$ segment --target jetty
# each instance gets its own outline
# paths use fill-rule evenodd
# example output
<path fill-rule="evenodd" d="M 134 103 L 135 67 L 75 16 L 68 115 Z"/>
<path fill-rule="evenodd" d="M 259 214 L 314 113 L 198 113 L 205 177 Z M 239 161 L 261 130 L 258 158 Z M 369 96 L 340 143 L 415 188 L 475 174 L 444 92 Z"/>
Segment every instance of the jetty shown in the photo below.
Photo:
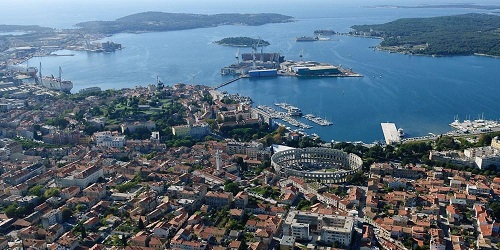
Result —
<path fill-rule="evenodd" d="M 401 139 L 397 129 L 395 123 L 381 123 L 381 125 L 383 132 L 386 144 L 389 145 L 396 144 L 401 142 Z"/>

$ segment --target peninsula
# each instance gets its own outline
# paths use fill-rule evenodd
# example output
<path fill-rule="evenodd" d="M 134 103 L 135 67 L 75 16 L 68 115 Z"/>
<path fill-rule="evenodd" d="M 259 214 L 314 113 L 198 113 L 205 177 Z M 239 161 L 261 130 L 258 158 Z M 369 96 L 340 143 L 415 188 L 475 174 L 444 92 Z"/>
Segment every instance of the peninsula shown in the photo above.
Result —
<path fill-rule="evenodd" d="M 158 32 L 176 30 L 183 30 L 199 28 L 214 27 L 222 25 L 245 25 L 256 26 L 271 23 L 278 23 L 291 22 L 293 17 L 274 13 L 242 14 L 237 13 L 217 14 L 210 15 L 198 14 L 176 13 L 152 12 L 144 12 L 127 16 L 111 21 L 96 21 L 82 22 L 75 25 L 88 33 L 101 33 L 105 34 L 128 33 Z"/>
<path fill-rule="evenodd" d="M 248 37 L 227 37 L 229 38 L 224 38 L 218 41 L 213 42 L 220 45 L 230 46 L 241 47 L 250 47 L 258 44 L 258 46 L 267 46 L 271 44 L 267 41 L 260 39 L 256 39 Z"/>
<path fill-rule="evenodd" d="M 0 25 L 0 68 L 5 64 L 15 65 L 35 56 L 54 56 L 53 52 L 59 50 L 69 50 L 104 51 L 108 52 L 116 50 L 113 45 L 120 45 L 110 42 L 94 44 L 90 41 L 100 40 L 117 33 L 134 33 L 157 32 L 213 27 L 224 25 L 245 25 L 256 26 L 271 23 L 279 23 L 292 22 L 294 17 L 271 13 L 243 14 L 231 13 L 208 15 L 198 14 L 151 12 L 144 12 L 123 17 L 113 21 L 91 21 L 75 24 L 79 28 L 58 30 L 48 27 L 43 27 L 35 25 Z M 18 54 L 7 53 L 9 48 L 23 47 L 22 56 L 14 56 Z M 265 42 L 259 45 L 266 46 Z M 112 46 L 111 50 L 108 45 Z"/>
<path fill-rule="evenodd" d="M 348 34 L 355 35 L 373 37 L 378 37 L 383 39 L 378 47 L 379 49 L 394 52 L 427 55 L 447 56 L 454 55 L 471 55 L 475 54 L 495 56 L 500 56 L 500 45 L 498 42 L 500 39 L 500 16 L 484 14 L 464 14 L 460 15 L 425 18 L 406 18 L 397 20 L 383 24 L 369 25 L 357 25 L 350 27 L 354 30 Z"/>
<path fill-rule="evenodd" d="M 377 8 L 393 8 L 410 9 L 429 8 L 439 9 L 446 8 L 461 8 L 468 9 L 489 10 L 496 10 L 500 9 L 500 5 L 488 5 L 480 4 L 458 3 L 454 3 L 452 4 L 433 4 L 417 5 L 413 6 L 393 5 L 382 5 L 370 6 L 368 7 Z"/>

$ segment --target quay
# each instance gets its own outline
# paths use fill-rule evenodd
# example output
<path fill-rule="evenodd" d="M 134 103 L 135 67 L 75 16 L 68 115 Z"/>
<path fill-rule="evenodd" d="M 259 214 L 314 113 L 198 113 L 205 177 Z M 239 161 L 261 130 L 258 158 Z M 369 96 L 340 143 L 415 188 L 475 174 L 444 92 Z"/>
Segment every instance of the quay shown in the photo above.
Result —
<path fill-rule="evenodd" d="M 400 137 L 397 129 L 395 124 L 393 123 L 381 123 L 381 125 L 383 132 L 386 144 L 389 145 L 399 143 L 401 142 L 401 138 Z"/>

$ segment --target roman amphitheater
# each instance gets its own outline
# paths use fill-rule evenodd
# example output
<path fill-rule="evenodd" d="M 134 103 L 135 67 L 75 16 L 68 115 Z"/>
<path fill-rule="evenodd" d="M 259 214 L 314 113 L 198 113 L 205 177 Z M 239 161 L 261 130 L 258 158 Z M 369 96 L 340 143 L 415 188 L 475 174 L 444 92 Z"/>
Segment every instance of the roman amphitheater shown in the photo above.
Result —
<path fill-rule="evenodd" d="M 346 181 L 348 176 L 352 175 L 361 170 L 363 164 L 361 157 L 351 153 L 347 153 L 343 151 L 329 148 L 302 148 L 300 149 L 289 149 L 275 153 L 271 158 L 272 165 L 275 171 L 285 177 L 292 176 L 300 177 L 306 180 L 318 181 L 324 183 L 341 183 Z"/>

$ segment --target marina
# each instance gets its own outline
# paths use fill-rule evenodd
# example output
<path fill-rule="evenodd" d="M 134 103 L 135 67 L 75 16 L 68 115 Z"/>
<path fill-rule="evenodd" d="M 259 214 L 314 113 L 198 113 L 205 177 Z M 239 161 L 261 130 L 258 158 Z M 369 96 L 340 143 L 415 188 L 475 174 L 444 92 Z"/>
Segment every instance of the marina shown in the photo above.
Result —
<path fill-rule="evenodd" d="M 454 120 L 452 123 L 448 124 L 455 129 L 464 133 L 474 132 L 478 132 L 499 131 L 500 129 L 500 122 L 492 120 L 486 120 L 484 119 L 484 115 L 482 115 L 478 117 L 479 119 L 474 120 L 470 120 L 470 118 L 466 119 L 461 122 L 460 121 L 456 116 Z"/>
<path fill-rule="evenodd" d="M 307 114 L 302 117 L 313 122 L 321 126 L 329 126 L 334 124 L 332 122 L 322 118 L 316 116 L 312 114 Z"/>
<path fill-rule="evenodd" d="M 256 107 L 258 111 L 263 113 L 267 116 L 274 119 L 280 119 L 295 127 L 302 129 L 310 129 L 314 127 L 312 126 L 304 123 L 292 118 L 290 114 L 286 112 L 280 112 L 268 106 L 264 105 L 260 105 Z M 283 124 L 277 123 L 278 125 L 282 125 Z"/>
<path fill-rule="evenodd" d="M 283 109 L 287 110 L 288 115 L 293 116 L 300 116 L 302 115 L 302 111 L 299 108 L 283 102 L 284 103 L 275 103 L 275 106 L 277 106 Z"/>

